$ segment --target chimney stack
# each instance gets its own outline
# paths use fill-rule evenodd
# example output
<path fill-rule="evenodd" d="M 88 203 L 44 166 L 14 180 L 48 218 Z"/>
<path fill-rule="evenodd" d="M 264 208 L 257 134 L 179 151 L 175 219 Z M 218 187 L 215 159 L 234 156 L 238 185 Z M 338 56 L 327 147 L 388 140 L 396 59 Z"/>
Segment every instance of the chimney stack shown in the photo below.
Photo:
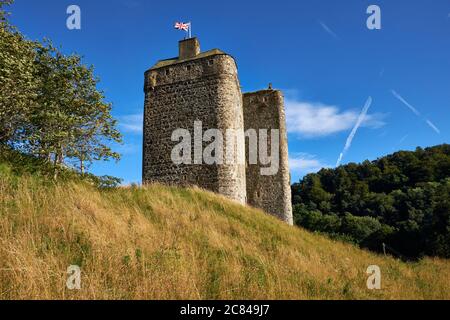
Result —
<path fill-rule="evenodd" d="M 199 53 L 200 55 L 200 45 L 198 40 L 195 36 L 194 38 L 191 38 L 183 40 L 179 42 L 179 58 L 177 59 L 181 60 L 190 59 L 196 57 Z"/>

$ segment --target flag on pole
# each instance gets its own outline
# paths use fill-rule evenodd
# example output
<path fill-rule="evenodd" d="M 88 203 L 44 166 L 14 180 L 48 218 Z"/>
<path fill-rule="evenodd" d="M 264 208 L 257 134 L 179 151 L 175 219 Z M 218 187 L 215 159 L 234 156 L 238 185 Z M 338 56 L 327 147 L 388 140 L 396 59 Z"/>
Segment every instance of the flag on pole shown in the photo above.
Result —
<path fill-rule="evenodd" d="M 174 28 L 178 30 L 182 30 L 187 32 L 189 36 L 190 39 L 191 35 L 191 22 L 186 23 L 180 22 L 176 22 L 174 26 Z"/>
<path fill-rule="evenodd" d="M 189 23 L 176 22 L 175 25 L 175 29 L 187 31 L 189 30 Z"/>

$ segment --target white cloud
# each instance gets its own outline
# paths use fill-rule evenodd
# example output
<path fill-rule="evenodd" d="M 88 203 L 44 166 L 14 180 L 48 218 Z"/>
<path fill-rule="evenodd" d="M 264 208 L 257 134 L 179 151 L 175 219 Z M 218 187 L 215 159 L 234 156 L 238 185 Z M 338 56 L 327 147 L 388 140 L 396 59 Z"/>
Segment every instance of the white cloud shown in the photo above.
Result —
<path fill-rule="evenodd" d="M 298 153 L 289 158 L 289 164 L 291 171 L 297 173 L 301 175 L 305 175 L 309 173 L 315 173 L 319 171 L 323 168 L 330 168 L 331 166 L 324 163 L 320 160 L 316 158 L 316 156 L 306 153 Z"/>
<path fill-rule="evenodd" d="M 134 114 L 118 117 L 119 122 L 119 126 L 126 132 L 139 134 L 143 132 L 143 114 L 141 113 L 137 113 L 139 114 Z"/>
<path fill-rule="evenodd" d="M 322 137 L 344 131 L 350 130 L 356 123 L 359 115 L 358 111 L 353 110 L 341 111 L 337 106 L 327 105 L 319 103 L 303 102 L 290 99 L 286 99 L 286 116 L 288 132 L 298 134 L 304 138 L 309 138 Z M 383 114 L 368 114 L 361 125 L 373 128 L 379 128 L 385 125 Z"/>

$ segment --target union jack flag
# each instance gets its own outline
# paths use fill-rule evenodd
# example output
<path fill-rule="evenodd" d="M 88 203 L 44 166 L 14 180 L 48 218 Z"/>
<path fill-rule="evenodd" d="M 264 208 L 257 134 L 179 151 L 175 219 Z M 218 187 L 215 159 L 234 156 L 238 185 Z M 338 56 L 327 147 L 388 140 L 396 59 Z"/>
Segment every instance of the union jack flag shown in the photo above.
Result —
<path fill-rule="evenodd" d="M 188 23 L 176 22 L 174 27 L 176 28 L 174 29 L 182 30 L 187 31 L 185 32 L 189 31 L 190 25 L 190 23 Z"/>

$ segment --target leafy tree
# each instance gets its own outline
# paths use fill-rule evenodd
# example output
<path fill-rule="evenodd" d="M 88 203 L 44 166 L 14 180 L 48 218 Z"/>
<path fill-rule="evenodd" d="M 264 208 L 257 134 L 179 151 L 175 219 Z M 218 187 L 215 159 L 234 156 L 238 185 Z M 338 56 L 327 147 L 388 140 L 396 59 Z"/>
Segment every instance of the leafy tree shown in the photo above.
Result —
<path fill-rule="evenodd" d="M 66 55 L 57 49 L 48 41 L 41 43 L 29 41 L 18 31 L 8 23 L 3 6 L 12 2 L 1 0 L 0 5 L 0 144 L 46 160 L 54 165 L 56 178 L 62 164 L 71 165 L 83 174 L 93 161 L 114 159 L 118 160 L 121 156 L 110 148 L 111 143 L 121 143 L 121 135 L 116 128 L 117 123 L 111 115 L 112 105 L 104 101 L 104 94 L 96 88 L 99 81 L 95 76 L 93 68 L 84 65 L 80 56 L 74 54 Z"/>
<path fill-rule="evenodd" d="M 26 39 L 14 28 L 7 22 L 6 18 L 7 14 L 2 7 L 13 2 L 2 0 L 0 3 L 0 144 L 14 143 L 18 145 L 24 140 L 23 133 L 24 125 L 28 120 L 32 108 L 34 104 L 37 90 L 37 81 L 35 77 L 35 43 Z"/>
<path fill-rule="evenodd" d="M 353 163 L 333 169 L 325 169 L 316 174 L 307 175 L 298 183 L 292 186 L 295 223 L 313 231 L 325 232 L 332 236 L 341 235 L 346 239 L 372 250 L 381 251 L 384 243 L 393 254 L 406 258 L 419 258 L 424 255 L 450 257 L 450 145 L 446 144 L 424 149 L 418 148 L 413 152 L 400 151 L 374 161 L 365 161 L 359 165 Z"/>
<path fill-rule="evenodd" d="M 98 81 L 94 76 L 92 67 L 87 67 L 81 64 L 81 58 L 76 55 L 66 56 L 62 54 L 50 44 L 46 46 L 41 46 L 38 51 L 38 75 L 41 75 L 40 91 L 37 98 L 39 106 L 45 106 L 33 111 L 31 136 L 29 147 L 29 151 L 40 156 L 53 160 L 55 164 L 60 164 L 67 160 L 75 159 L 78 163 L 77 167 L 83 174 L 89 164 L 97 160 L 120 159 L 119 155 L 111 150 L 107 143 L 110 141 L 121 142 L 121 136 L 116 127 L 116 122 L 111 115 L 111 104 L 104 102 L 104 94 L 96 89 Z"/>

